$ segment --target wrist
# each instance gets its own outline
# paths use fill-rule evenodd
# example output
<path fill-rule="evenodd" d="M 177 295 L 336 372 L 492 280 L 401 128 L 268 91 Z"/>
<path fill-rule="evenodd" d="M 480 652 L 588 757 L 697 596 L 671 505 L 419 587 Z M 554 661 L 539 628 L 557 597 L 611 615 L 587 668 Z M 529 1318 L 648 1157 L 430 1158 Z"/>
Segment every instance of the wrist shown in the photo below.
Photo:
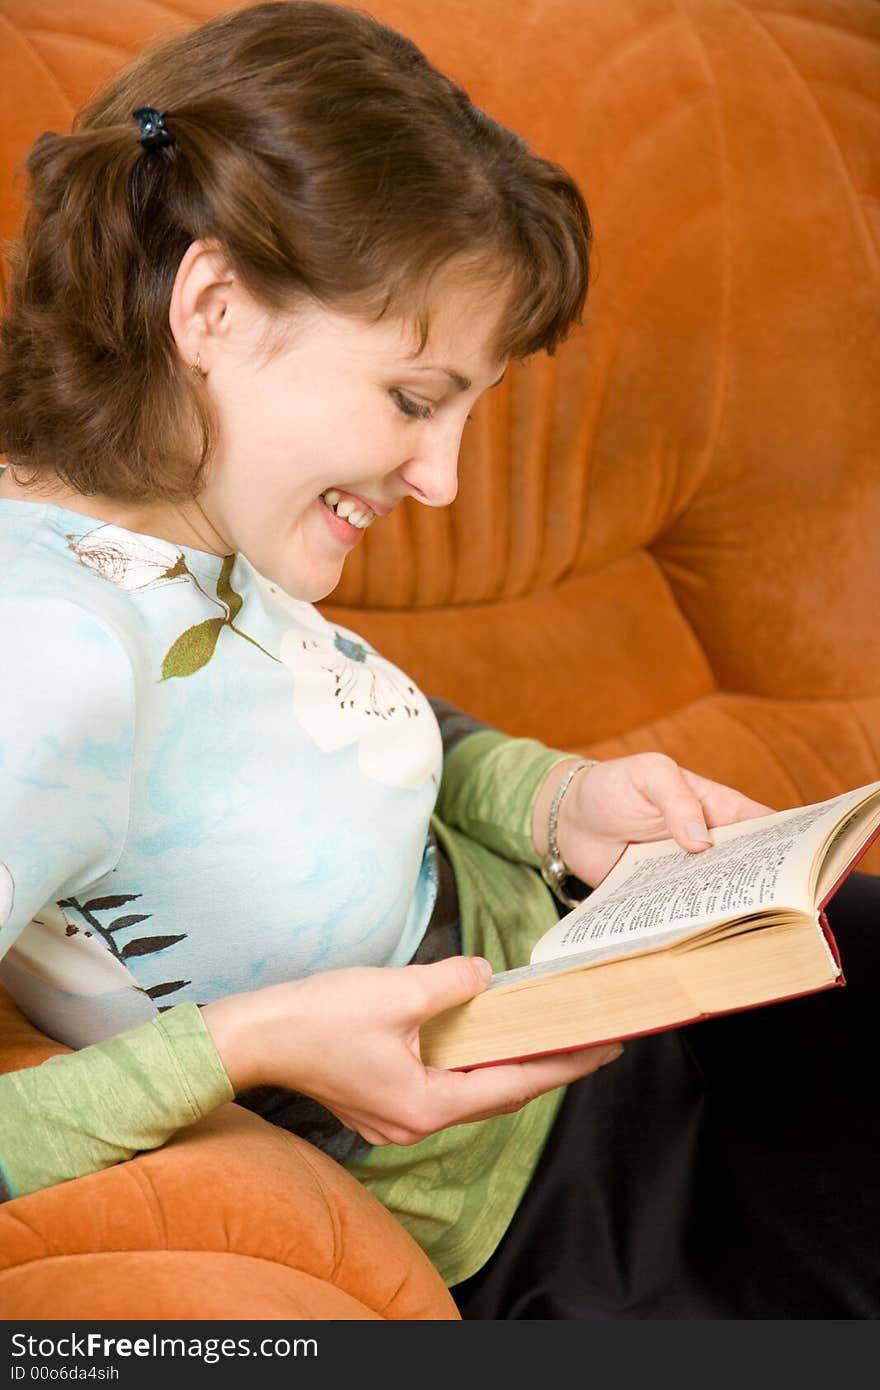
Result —
<path fill-rule="evenodd" d="M 584 898 L 584 884 L 577 881 L 576 875 L 560 845 L 560 814 L 563 804 L 572 805 L 567 799 L 570 788 L 576 777 L 597 765 L 597 761 L 589 759 L 569 759 L 561 769 L 550 799 L 545 829 L 541 839 L 542 846 L 546 846 L 542 856 L 541 869 L 542 878 L 560 902 L 570 909 L 576 907 Z"/>
<path fill-rule="evenodd" d="M 202 1020 L 210 1035 L 233 1090 L 237 1094 L 263 1081 L 263 1068 L 258 1054 L 254 1047 L 254 1032 L 251 1020 L 250 996 L 245 994 L 224 997 L 201 1007 Z"/>
<path fill-rule="evenodd" d="M 550 808 L 555 795 L 567 773 L 582 760 L 572 755 L 555 764 L 547 774 L 536 796 L 532 813 L 532 841 L 539 860 L 543 860 L 548 852 L 548 832 Z"/>

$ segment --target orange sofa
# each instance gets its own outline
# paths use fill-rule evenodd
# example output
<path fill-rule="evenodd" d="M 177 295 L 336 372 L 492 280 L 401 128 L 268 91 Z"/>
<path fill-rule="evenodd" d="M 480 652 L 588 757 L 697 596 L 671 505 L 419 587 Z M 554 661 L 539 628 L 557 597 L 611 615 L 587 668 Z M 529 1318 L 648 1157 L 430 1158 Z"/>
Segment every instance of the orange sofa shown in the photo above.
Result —
<path fill-rule="evenodd" d="M 880 343 L 877 290 L 880 261 L 880 5 L 868 0 L 377 0 L 366 8 L 406 31 L 486 108 L 576 174 L 591 207 L 596 231 L 594 279 L 584 323 L 557 354 L 515 368 L 479 407 L 462 449 L 460 498 L 443 512 L 406 505 L 356 551 L 325 611 L 364 634 L 423 685 L 502 728 L 602 758 L 654 748 L 777 807 L 820 799 L 880 777 Z M 0 1305 L 6 1318 L 444 1319 L 458 1316 L 435 1271 L 399 1225 L 328 1158 L 232 1104 L 154 1154 L 0 1208 Z M 13 171 L 41 129 L 64 129 L 90 90 L 159 32 L 232 8 L 207 1 L 0 0 L 0 88 L 5 94 L 0 156 L 0 237 L 15 237 L 23 207 Z M 9 1070 L 56 1052 L 7 1002 L 0 1012 L 0 1066 Z M 862 865 L 880 872 L 880 847 Z"/>

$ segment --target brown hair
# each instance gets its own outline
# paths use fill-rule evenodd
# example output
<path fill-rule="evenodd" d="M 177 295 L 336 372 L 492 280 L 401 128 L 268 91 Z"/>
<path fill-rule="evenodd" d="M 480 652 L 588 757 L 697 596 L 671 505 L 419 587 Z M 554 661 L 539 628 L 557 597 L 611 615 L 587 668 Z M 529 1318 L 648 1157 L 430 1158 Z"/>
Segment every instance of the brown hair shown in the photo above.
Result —
<path fill-rule="evenodd" d="M 0 324 L 0 452 L 28 470 L 32 482 L 51 472 L 79 492 L 130 500 L 192 497 L 217 441 L 218 424 L 208 391 L 181 360 L 168 321 L 171 292 L 182 255 L 195 239 L 215 241 L 248 292 L 270 313 L 287 314 L 301 296 L 378 321 L 387 312 L 413 317 L 425 347 L 431 279 L 450 261 L 489 287 L 505 285 L 507 305 L 494 348 L 495 360 L 522 359 L 541 349 L 552 354 L 582 313 L 588 285 L 591 230 L 585 201 L 565 170 L 533 154 L 523 139 L 479 110 L 459 86 L 435 69 L 408 38 L 357 8 L 297 0 L 249 6 L 155 41 L 99 91 L 74 118 L 71 134 L 43 133 L 23 162 L 31 184 L 22 238 L 7 249 L 12 270 L 7 310 Z M 156 150 L 142 149 L 133 110 L 146 104 L 159 108 L 175 144 Z"/>

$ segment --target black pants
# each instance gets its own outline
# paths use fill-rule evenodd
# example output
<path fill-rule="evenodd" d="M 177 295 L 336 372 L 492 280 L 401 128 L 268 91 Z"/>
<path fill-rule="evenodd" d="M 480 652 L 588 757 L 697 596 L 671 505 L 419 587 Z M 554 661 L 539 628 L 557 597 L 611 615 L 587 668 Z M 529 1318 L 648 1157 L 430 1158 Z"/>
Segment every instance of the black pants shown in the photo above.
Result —
<path fill-rule="evenodd" d="M 464 1319 L 873 1319 L 880 1316 L 880 1095 L 876 1027 L 880 989 L 880 879 L 853 872 L 829 904 L 828 919 L 841 951 L 846 987 L 631 1041 L 618 1061 L 570 1087 L 529 1189 L 500 1245 L 483 1269 L 451 1290 Z"/>

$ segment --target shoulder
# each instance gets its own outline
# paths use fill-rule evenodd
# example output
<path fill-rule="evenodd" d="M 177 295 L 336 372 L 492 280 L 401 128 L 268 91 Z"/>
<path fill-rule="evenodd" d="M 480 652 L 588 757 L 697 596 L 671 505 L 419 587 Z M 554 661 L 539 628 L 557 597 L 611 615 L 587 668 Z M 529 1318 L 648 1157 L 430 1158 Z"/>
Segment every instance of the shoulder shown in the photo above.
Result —
<path fill-rule="evenodd" d="M 127 637 L 123 627 L 105 613 L 73 596 L 57 594 L 7 592 L 0 587 L 0 640 L 8 673 L 10 668 L 5 659 L 27 653 L 31 661 L 39 664 L 71 661 L 88 666 L 106 662 L 131 670 Z"/>
<path fill-rule="evenodd" d="M 125 637 L 105 616 L 68 597 L 43 594 L 8 594 L 0 590 L 0 648 L 3 652 L 4 677 L 0 685 L 0 725 L 8 735 L 11 729 L 39 728 L 52 730 L 59 736 L 75 731 L 104 738 L 114 729 L 132 722 L 135 708 L 135 680 L 132 658 Z"/>
<path fill-rule="evenodd" d="M 121 585 L 109 583 L 100 565 L 113 562 L 99 550 L 97 560 L 88 546 L 90 520 L 83 518 L 82 533 L 69 534 L 58 518 L 80 519 L 47 506 L 21 504 L 14 510 L 0 511 L 0 647 L 20 678 L 25 661 L 36 669 L 50 667 L 67 672 L 103 664 L 108 671 L 115 667 L 130 678 L 138 663 L 143 640 L 141 619 L 129 593 Z M 85 559 L 78 551 L 85 545 Z"/>

